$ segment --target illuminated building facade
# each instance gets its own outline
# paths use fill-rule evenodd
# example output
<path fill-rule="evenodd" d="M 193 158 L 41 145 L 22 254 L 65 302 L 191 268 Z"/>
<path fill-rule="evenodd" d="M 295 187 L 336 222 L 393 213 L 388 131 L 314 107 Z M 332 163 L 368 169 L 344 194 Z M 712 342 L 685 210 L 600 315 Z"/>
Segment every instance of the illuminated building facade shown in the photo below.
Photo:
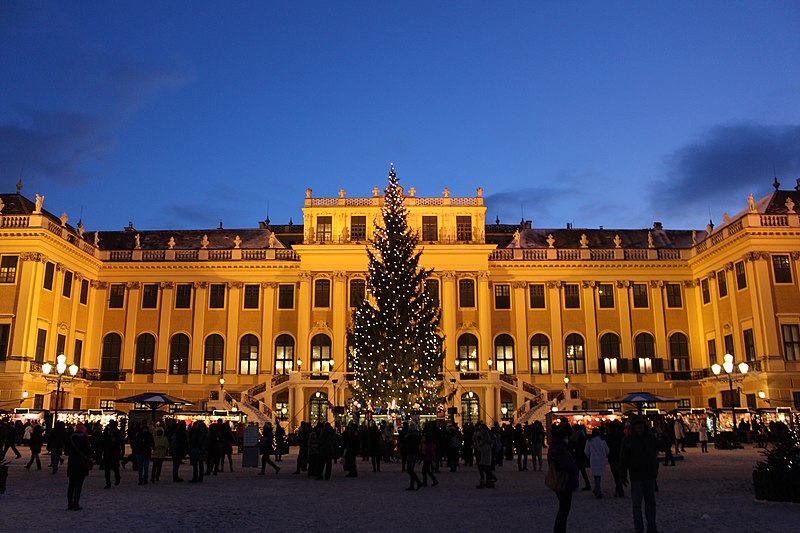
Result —
<path fill-rule="evenodd" d="M 440 298 L 446 355 L 442 376 L 444 407 L 456 407 L 460 421 L 542 418 L 552 406 L 598 408 L 632 391 L 644 390 L 682 400 L 684 406 L 702 407 L 728 404 L 728 385 L 715 380 L 708 368 L 728 353 L 751 366 L 736 395 L 744 406 L 767 407 L 757 393 L 765 390 L 767 399 L 788 406 L 800 404 L 800 217 L 794 207 L 800 203 L 800 191 L 776 190 L 763 199 L 743 201 L 743 210 L 716 228 L 701 230 L 665 230 L 657 223 L 645 230 L 538 229 L 523 221 L 522 225 L 486 224 L 482 190 L 472 197 L 417 197 L 413 187 L 405 191 L 410 225 L 419 231 L 425 267 L 436 269 L 427 288 Z M 307 189 L 302 224 L 238 229 L 137 231 L 132 225 L 121 231 L 90 232 L 44 210 L 42 197 L 33 201 L 20 194 L 0 194 L 0 400 L 8 402 L 29 393 L 23 407 L 54 408 L 55 392 L 42 375 L 41 366 L 62 353 L 82 369 L 62 394 L 61 408 L 111 408 L 114 399 L 147 391 L 161 391 L 204 405 L 226 407 L 235 405 L 253 419 L 284 418 L 293 429 L 303 419 L 332 418 L 334 405 L 350 411 L 346 335 L 352 308 L 365 296 L 366 245 L 381 210 L 383 195 L 377 187 L 371 196 L 318 198 Z"/>

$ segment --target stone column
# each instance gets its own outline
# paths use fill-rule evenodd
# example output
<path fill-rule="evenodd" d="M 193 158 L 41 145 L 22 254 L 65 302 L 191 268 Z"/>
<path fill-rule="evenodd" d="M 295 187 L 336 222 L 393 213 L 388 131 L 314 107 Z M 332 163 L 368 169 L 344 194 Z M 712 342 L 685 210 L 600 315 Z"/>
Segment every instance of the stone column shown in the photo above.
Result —
<path fill-rule="evenodd" d="M 494 360 L 491 320 L 492 306 L 492 299 L 488 271 L 481 271 L 478 275 L 477 293 L 478 315 L 478 328 L 480 333 L 479 346 L 480 344 L 479 356 L 482 360 L 478 360 L 478 370 L 490 370 L 494 368 L 487 365 L 487 360 Z"/>

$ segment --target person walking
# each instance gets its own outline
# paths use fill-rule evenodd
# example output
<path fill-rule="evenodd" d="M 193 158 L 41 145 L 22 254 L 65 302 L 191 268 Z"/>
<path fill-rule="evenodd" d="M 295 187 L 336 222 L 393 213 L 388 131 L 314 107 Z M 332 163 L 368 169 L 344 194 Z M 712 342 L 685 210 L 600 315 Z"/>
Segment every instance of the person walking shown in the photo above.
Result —
<path fill-rule="evenodd" d="M 263 428 L 261 446 L 261 469 L 258 475 L 264 475 L 266 466 L 268 464 L 274 469 L 276 474 L 281 470 L 269 457 L 274 453 L 274 435 L 272 425 L 269 421 L 266 421 Z"/>
<path fill-rule="evenodd" d="M 280 423 L 281 422 L 277 420 L 275 430 L 275 452 L 276 462 L 282 462 L 282 456 L 284 453 L 284 449 L 286 445 L 286 434 L 284 429 Z M 232 472 L 232 465 L 231 470 Z"/>
<path fill-rule="evenodd" d="M 685 452 L 685 438 L 686 434 L 684 424 L 681 416 L 677 416 L 673 424 L 673 428 L 675 440 L 675 455 L 679 455 L 683 452 Z"/>
<path fill-rule="evenodd" d="M 673 453 L 672 452 L 672 447 L 675 441 L 674 435 L 674 429 L 668 425 L 661 424 L 660 429 L 661 447 L 665 453 L 664 460 L 664 466 L 674 466 L 676 465 Z"/>
<path fill-rule="evenodd" d="M 4 459 L 9 449 L 13 451 L 18 460 L 21 456 L 20 452 L 16 449 L 17 437 L 17 430 L 15 425 L 13 425 L 10 423 L 0 423 L 5 427 L 4 440 L 2 454 L 0 454 L 0 460 Z"/>
<path fill-rule="evenodd" d="M 64 423 L 59 421 L 55 423 L 55 424 L 47 436 L 47 449 L 50 453 L 52 474 L 56 474 L 59 466 L 63 461 L 61 458 L 66 442 L 66 430 L 64 426 Z"/>
<path fill-rule="evenodd" d="M 160 427 L 156 429 L 156 435 L 154 439 L 154 445 L 152 453 L 152 470 L 150 479 L 151 483 L 160 481 L 160 476 L 163 463 L 169 451 L 170 445 L 169 441 L 164 434 L 164 429 Z"/>
<path fill-rule="evenodd" d="M 521 424 L 519 423 L 514 427 L 513 434 L 513 445 L 517 456 L 518 470 L 521 471 L 528 471 L 527 465 L 528 447 L 524 431 Z"/>
<path fill-rule="evenodd" d="M 570 449 L 573 455 L 576 464 L 583 479 L 584 483 L 583 491 L 592 490 L 586 469 L 587 459 L 585 452 L 585 447 L 587 439 L 584 426 L 579 424 L 574 424 L 572 428 L 572 432 L 569 438 Z"/>
<path fill-rule="evenodd" d="M 451 472 L 456 472 L 459 464 L 459 455 L 461 447 L 461 439 L 462 437 L 457 427 L 454 423 L 448 430 L 449 438 L 449 445 L 447 457 L 447 463 Z"/>
<path fill-rule="evenodd" d="M 657 533 L 656 520 L 656 504 L 655 495 L 658 470 L 658 457 L 659 441 L 649 433 L 645 419 L 638 417 L 631 422 L 631 434 L 625 437 L 621 445 L 620 460 L 620 467 L 623 477 L 623 484 L 630 478 L 634 528 L 636 533 Z M 642 519 L 642 505 L 644 501 L 646 527 Z"/>
<path fill-rule="evenodd" d="M 360 448 L 360 444 L 359 429 L 355 422 L 351 421 L 344 433 L 343 438 L 345 450 L 344 453 L 344 469 L 348 472 L 346 477 L 357 477 L 357 455 Z"/>
<path fill-rule="evenodd" d="M 554 524 L 554 533 L 565 533 L 568 516 L 570 512 L 573 492 L 579 485 L 578 474 L 579 470 L 573 455 L 567 445 L 567 435 L 564 429 L 558 425 L 553 425 L 551 429 L 550 444 L 547 456 L 548 467 L 556 472 L 566 473 L 566 485 L 553 489 L 556 494 L 559 505 Z"/>
<path fill-rule="evenodd" d="M 324 480 L 330 480 L 332 473 L 332 466 L 333 460 L 337 455 L 338 450 L 337 437 L 336 433 L 331 424 L 327 422 L 320 428 L 318 441 L 319 447 L 319 454 L 320 464 L 318 468 L 320 474 Z"/>
<path fill-rule="evenodd" d="M 701 453 L 708 453 L 708 430 L 705 419 L 702 419 L 698 429 L 698 439 L 700 443 L 701 447 Z"/>
<path fill-rule="evenodd" d="M 179 475 L 179 470 L 184 457 L 189 453 L 189 443 L 185 421 L 181 420 L 177 424 L 171 439 L 170 445 L 170 449 L 172 460 L 172 478 L 173 482 L 182 482 L 183 480 Z"/>
<path fill-rule="evenodd" d="M 37 470 L 41 470 L 41 463 L 39 455 L 41 451 L 43 442 L 43 434 L 42 427 L 37 424 L 32 431 L 28 442 L 31 455 L 30 459 L 25 468 L 29 470 L 35 460 L 37 466 Z"/>
<path fill-rule="evenodd" d="M 414 421 L 410 420 L 407 424 L 408 429 L 403 439 L 401 454 L 406 460 L 405 469 L 409 476 L 410 484 L 406 490 L 417 490 L 422 484 L 415 471 L 415 467 L 418 459 L 421 441 L 421 436 Z"/>
<path fill-rule="evenodd" d="M 606 443 L 609 448 L 608 460 L 615 485 L 615 497 L 624 497 L 624 486 L 622 482 L 622 475 L 619 466 L 619 458 L 622 441 L 625 435 L 622 423 L 618 420 L 614 420 L 608 425 L 606 439 Z"/>
<path fill-rule="evenodd" d="M 609 448 L 604 439 L 600 436 L 600 427 L 593 427 L 591 437 L 587 442 L 585 448 L 585 453 L 589 460 L 590 468 L 594 481 L 594 493 L 597 499 L 602 498 L 602 478 L 605 472 L 606 466 L 608 463 Z"/>
<path fill-rule="evenodd" d="M 138 485 L 147 485 L 149 470 L 153 449 L 155 445 L 154 438 L 147 424 L 142 424 L 136 440 L 136 459 L 138 467 L 139 480 Z"/>
<path fill-rule="evenodd" d="M 223 473 L 226 457 L 228 462 L 230 472 L 233 472 L 233 458 L 232 460 L 233 449 L 234 433 L 228 421 L 223 422 L 220 428 L 221 442 L 221 454 L 220 458 L 219 471 Z"/>
<path fill-rule="evenodd" d="M 428 477 L 431 478 L 433 487 L 437 486 L 439 483 L 433 472 L 433 466 L 436 460 L 436 453 L 437 445 L 434 437 L 435 433 L 426 431 L 422 438 L 421 446 L 423 462 L 422 473 L 422 482 L 421 486 L 428 486 Z"/>
<path fill-rule="evenodd" d="M 81 510 L 80 501 L 84 481 L 92 466 L 91 451 L 91 447 L 85 431 L 85 427 L 82 423 L 78 423 L 75 428 L 69 439 L 67 451 L 68 455 L 67 474 L 69 482 L 67 492 L 68 502 L 68 506 L 67 510 L 77 511 Z"/>
<path fill-rule="evenodd" d="M 105 489 L 111 488 L 111 473 L 114 472 L 115 481 L 115 485 L 119 485 L 121 480 L 120 473 L 120 459 L 124 454 L 124 438 L 122 434 L 118 429 L 116 420 L 111 420 L 107 425 L 102 434 L 101 446 L 102 450 L 101 463 L 104 470 L 105 480 Z"/>
<path fill-rule="evenodd" d="M 534 471 L 542 471 L 543 461 L 543 450 L 546 433 L 543 424 L 537 419 L 533 424 L 531 430 L 531 447 L 532 465 Z"/>

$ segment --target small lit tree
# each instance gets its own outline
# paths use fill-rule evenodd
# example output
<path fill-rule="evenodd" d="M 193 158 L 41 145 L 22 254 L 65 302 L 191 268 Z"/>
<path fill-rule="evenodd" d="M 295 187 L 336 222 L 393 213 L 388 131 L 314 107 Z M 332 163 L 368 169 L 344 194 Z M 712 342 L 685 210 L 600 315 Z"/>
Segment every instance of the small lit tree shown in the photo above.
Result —
<path fill-rule="evenodd" d="M 385 189 L 382 223 L 377 223 L 374 237 L 368 244 L 369 268 L 367 276 L 367 298 L 353 313 L 353 324 L 348 334 L 353 351 L 352 355 L 355 378 L 352 389 L 354 399 L 363 405 L 374 408 L 392 406 L 407 410 L 417 407 L 431 413 L 439 402 L 437 380 L 444 354 L 442 337 L 438 331 L 440 313 L 438 304 L 425 289 L 425 281 L 433 271 L 421 268 L 419 263 L 422 252 L 418 247 L 418 234 L 408 226 L 402 191 L 392 166 L 389 175 L 389 183 Z"/>

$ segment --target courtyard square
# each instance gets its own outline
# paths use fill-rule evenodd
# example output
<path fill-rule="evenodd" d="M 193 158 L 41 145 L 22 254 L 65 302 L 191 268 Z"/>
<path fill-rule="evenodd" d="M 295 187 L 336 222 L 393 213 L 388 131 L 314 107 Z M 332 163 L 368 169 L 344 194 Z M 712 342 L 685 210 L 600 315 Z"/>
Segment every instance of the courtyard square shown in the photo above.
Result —
<path fill-rule="evenodd" d="M 551 531 L 557 507 L 555 495 L 543 485 L 545 472 L 519 471 L 515 462 L 507 462 L 495 472 L 499 480 L 495 489 L 476 490 L 477 468 L 460 466 L 456 474 L 442 468 L 437 487 L 425 487 L 413 492 L 404 490 L 409 481 L 397 463 L 382 464 L 381 473 L 373 473 L 369 463 L 359 461 L 359 478 L 345 478 L 341 465 L 335 464 L 331 481 L 310 480 L 305 474 L 295 475 L 295 455 L 284 456 L 278 475 L 269 470 L 266 476 L 257 475 L 258 468 L 241 468 L 241 455 L 234 455 L 234 472 L 206 477 L 202 484 L 172 483 L 167 462 L 160 483 L 138 486 L 135 472 L 123 469 L 121 485 L 104 491 L 103 472 L 96 467 L 85 481 L 81 512 L 66 512 L 66 467 L 51 475 L 48 456 L 43 457 L 43 471 L 23 469 L 29 453 L 21 447 L 22 458 L 10 460 L 7 494 L 0 496 L 3 531 L 25 532 L 40 531 L 250 531 L 438 531 L 481 532 Z M 689 449 L 675 467 L 660 468 L 657 499 L 659 532 L 783 532 L 796 530 L 800 519 L 800 506 L 788 503 L 767 503 L 754 500 L 751 473 L 761 450 L 747 446 L 744 450 L 714 450 L 702 455 L 699 449 Z M 614 498 L 610 473 L 604 480 L 604 499 L 596 499 L 590 492 L 576 491 L 568 524 L 568 531 L 619 533 L 633 531 L 630 498 Z M 189 480 L 191 466 L 182 465 L 182 476 Z"/>

